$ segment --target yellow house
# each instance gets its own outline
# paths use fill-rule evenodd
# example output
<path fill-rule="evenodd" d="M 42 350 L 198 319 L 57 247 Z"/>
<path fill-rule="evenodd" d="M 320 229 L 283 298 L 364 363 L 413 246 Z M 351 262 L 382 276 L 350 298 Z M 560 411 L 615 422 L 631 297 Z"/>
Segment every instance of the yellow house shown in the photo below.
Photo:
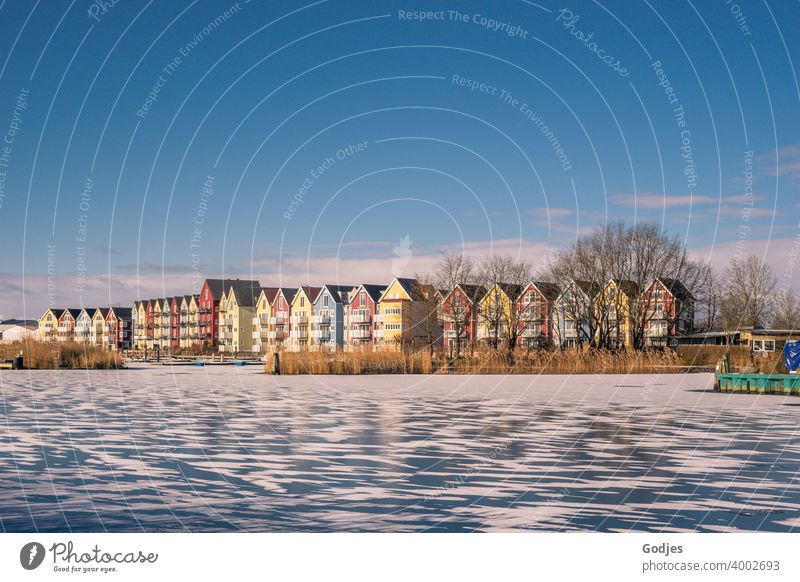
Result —
<path fill-rule="evenodd" d="M 90 343 L 97 347 L 103 347 L 107 346 L 107 341 L 108 335 L 106 318 L 109 312 L 109 308 L 97 308 L 92 316 L 92 320 L 90 332 Z M 106 342 L 104 342 L 104 335 L 106 338 Z"/>
<path fill-rule="evenodd" d="M 519 309 L 518 300 L 523 290 L 521 285 L 495 282 L 479 302 L 478 317 L 478 339 L 486 342 L 495 347 L 509 339 L 509 326 L 519 324 L 513 310 Z"/>
<path fill-rule="evenodd" d="M 163 303 L 163 299 L 155 299 L 152 303 L 152 309 L 153 331 L 152 337 L 148 339 L 149 349 L 162 349 L 166 346 L 162 346 L 162 323 Z"/>
<path fill-rule="evenodd" d="M 188 303 L 188 341 L 186 346 L 201 345 L 202 341 L 198 339 L 199 329 L 199 294 L 193 294 Z"/>
<path fill-rule="evenodd" d="M 318 296 L 321 291 L 321 287 L 301 286 L 297 292 L 291 304 L 290 320 L 289 351 L 303 351 L 308 350 L 311 325 L 311 320 L 314 304 Z"/>
<path fill-rule="evenodd" d="M 223 293 L 219 308 L 219 343 L 218 348 L 220 352 L 231 353 L 252 352 L 253 340 L 253 321 L 261 289 L 257 282 L 247 281 L 234 281 L 229 287 L 227 293 Z"/>
<path fill-rule="evenodd" d="M 57 341 L 58 322 L 64 311 L 63 309 L 52 309 L 52 308 L 45 311 L 38 321 L 38 337 L 40 341 Z"/>
<path fill-rule="evenodd" d="M 404 278 L 395 278 L 381 294 L 376 307 L 375 326 L 375 337 L 377 347 L 392 348 L 420 343 L 434 343 L 441 340 L 442 332 L 438 322 L 436 304 L 433 294 L 435 290 L 419 283 L 416 279 Z"/>
<path fill-rule="evenodd" d="M 252 344 L 252 350 L 254 353 L 265 354 L 269 349 L 269 320 L 273 313 L 272 304 L 280 288 L 270 287 L 266 287 L 261 289 L 256 305 L 253 321 Z"/>
<path fill-rule="evenodd" d="M 632 304 L 638 299 L 639 293 L 638 285 L 631 281 L 616 279 L 610 279 L 594 299 L 597 322 L 597 343 L 609 348 L 632 347 L 634 326 L 632 319 Z"/>

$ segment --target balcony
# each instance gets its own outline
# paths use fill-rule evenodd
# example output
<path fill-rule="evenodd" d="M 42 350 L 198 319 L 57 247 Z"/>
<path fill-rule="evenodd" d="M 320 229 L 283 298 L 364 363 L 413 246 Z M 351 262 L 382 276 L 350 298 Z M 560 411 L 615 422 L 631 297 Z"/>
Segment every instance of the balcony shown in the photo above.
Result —
<path fill-rule="evenodd" d="M 307 339 L 309 335 L 308 333 L 308 329 L 304 328 L 300 329 L 291 329 L 289 337 L 293 339 Z"/>
<path fill-rule="evenodd" d="M 376 314 L 375 317 L 375 322 L 378 323 L 383 323 L 384 321 L 384 315 L 382 314 Z"/>
<path fill-rule="evenodd" d="M 327 340 L 330 338 L 330 329 L 324 329 L 322 330 L 313 330 L 311 335 L 312 339 Z"/>
<path fill-rule="evenodd" d="M 290 318 L 290 323 L 294 325 L 295 324 L 307 323 L 307 317 L 303 315 L 304 316 L 298 315 L 292 315 Z"/>
<path fill-rule="evenodd" d="M 369 329 L 354 329 L 349 331 L 349 339 L 371 339 L 371 334 Z"/>
<path fill-rule="evenodd" d="M 376 338 L 383 338 L 384 336 L 384 330 L 382 329 L 378 329 L 380 330 L 375 330 L 375 334 L 374 334 Z"/>
<path fill-rule="evenodd" d="M 350 315 L 349 322 L 353 324 L 368 324 L 371 320 L 371 316 L 368 314 L 354 314 Z"/>
<path fill-rule="evenodd" d="M 274 340 L 278 338 L 278 332 L 274 331 L 270 331 L 266 334 L 269 340 Z M 280 336 L 282 339 L 283 335 L 282 331 Z"/>
<path fill-rule="evenodd" d="M 321 325 L 330 325 L 331 316 L 328 314 L 320 314 L 318 315 L 312 315 L 311 320 L 312 324 Z"/>
<path fill-rule="evenodd" d="M 279 315 L 270 317 L 268 321 L 269 325 L 284 325 L 285 318 L 286 317 L 282 314 Z"/>

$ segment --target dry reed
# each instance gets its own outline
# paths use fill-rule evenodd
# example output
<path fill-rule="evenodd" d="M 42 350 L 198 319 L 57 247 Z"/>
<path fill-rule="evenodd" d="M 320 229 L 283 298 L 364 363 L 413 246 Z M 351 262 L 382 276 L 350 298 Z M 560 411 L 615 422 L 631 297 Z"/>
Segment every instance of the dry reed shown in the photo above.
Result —
<path fill-rule="evenodd" d="M 121 354 L 103 349 L 99 347 L 70 342 L 44 342 L 36 340 L 25 340 L 21 341 L 0 344 L 0 360 L 12 359 L 21 351 L 23 355 L 23 361 L 24 367 L 32 369 L 55 369 L 59 368 L 78 369 L 114 369 L 123 367 L 123 359 Z"/>

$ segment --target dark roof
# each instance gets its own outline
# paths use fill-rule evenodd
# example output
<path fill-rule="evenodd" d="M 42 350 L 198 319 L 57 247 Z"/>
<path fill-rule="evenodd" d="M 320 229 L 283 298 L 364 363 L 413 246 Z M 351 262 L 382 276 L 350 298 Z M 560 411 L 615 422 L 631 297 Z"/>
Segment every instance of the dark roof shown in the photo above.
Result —
<path fill-rule="evenodd" d="M 110 309 L 112 309 L 116 317 L 120 319 L 131 319 L 132 309 L 127 307 L 114 307 Z"/>
<path fill-rule="evenodd" d="M 694 300 L 693 296 L 685 286 L 680 281 L 676 279 L 660 277 L 658 279 L 673 296 L 681 300 Z"/>
<path fill-rule="evenodd" d="M 640 294 L 640 289 L 637 283 L 633 282 L 635 281 L 620 279 L 613 279 L 616 286 L 629 298 L 637 298 Z"/>
<path fill-rule="evenodd" d="M 290 304 L 293 302 L 294 298 L 298 291 L 298 288 L 294 288 L 280 287 L 279 291 L 284 297 L 286 301 Z M 278 293 L 275 297 L 277 298 Z"/>
<path fill-rule="evenodd" d="M 540 281 L 533 281 L 534 285 L 536 286 L 547 301 L 553 301 L 557 298 L 560 293 L 560 288 L 556 284 L 548 282 Z"/>
<path fill-rule="evenodd" d="M 231 285 L 245 284 L 246 285 L 254 285 L 260 288 L 260 285 L 259 281 L 235 279 L 206 279 L 206 283 L 212 295 L 215 300 L 219 299 L 223 293 L 225 293 L 229 290 Z"/>
<path fill-rule="evenodd" d="M 461 290 L 473 303 L 481 300 L 485 295 L 487 291 L 482 285 L 463 284 L 459 284 L 455 286 Z M 455 289 L 449 293 L 446 293 L 444 299 L 446 299 Z"/>
<path fill-rule="evenodd" d="M 111 308 L 105 307 L 102 308 L 97 308 L 93 314 L 93 316 L 95 315 L 97 311 L 101 311 L 99 312 L 104 316 L 102 317 L 107 317 L 110 309 Z"/>
<path fill-rule="evenodd" d="M 521 294 L 524 289 L 524 286 L 518 284 L 506 283 L 497 283 L 498 287 L 512 300 L 516 300 Z"/>
<path fill-rule="evenodd" d="M 232 289 L 237 302 L 239 306 L 250 307 L 254 307 L 256 304 L 261 291 L 260 283 L 253 281 L 244 281 L 234 280 L 227 289 Z"/>
<path fill-rule="evenodd" d="M 590 299 L 595 297 L 599 290 L 597 285 L 595 283 L 588 281 L 576 280 L 572 282 L 574 282 L 575 286 L 586 294 Z"/>
<path fill-rule="evenodd" d="M 69 308 L 64 310 L 64 312 L 68 312 L 73 318 L 73 319 L 77 319 L 79 316 L 81 312 L 81 308 Z"/>
<path fill-rule="evenodd" d="M 344 303 L 348 301 L 348 296 L 349 292 L 353 290 L 355 286 L 349 285 L 324 285 L 322 289 L 326 289 L 333 298 L 336 303 Z"/>
<path fill-rule="evenodd" d="M 378 301 L 381 295 L 386 288 L 386 285 L 368 284 L 361 284 L 359 287 L 364 289 L 373 301 Z"/>
<path fill-rule="evenodd" d="M 417 279 L 409 278 L 396 278 L 396 280 L 412 300 L 424 300 L 424 296 L 421 291 L 422 290 Z M 384 291 L 384 292 L 388 289 L 388 285 Z"/>
<path fill-rule="evenodd" d="M 63 314 L 65 310 L 63 309 L 51 308 L 47 311 L 53 312 L 52 313 L 56 318 L 60 318 L 62 314 Z"/>
<path fill-rule="evenodd" d="M 280 289 L 279 287 L 262 287 L 260 291 L 264 293 L 268 303 L 271 305 Z"/>
<path fill-rule="evenodd" d="M 311 303 L 315 302 L 320 293 L 322 288 L 320 287 L 305 286 L 301 286 L 301 288 Z"/>

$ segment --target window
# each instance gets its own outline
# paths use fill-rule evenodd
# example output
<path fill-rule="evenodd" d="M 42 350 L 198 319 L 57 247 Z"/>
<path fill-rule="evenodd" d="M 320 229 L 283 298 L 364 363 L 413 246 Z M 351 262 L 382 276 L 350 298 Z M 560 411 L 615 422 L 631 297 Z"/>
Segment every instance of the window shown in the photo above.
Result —
<path fill-rule="evenodd" d="M 366 304 L 366 293 L 362 292 L 360 295 L 360 305 L 363 306 Z"/>
<path fill-rule="evenodd" d="M 329 305 L 329 296 L 327 295 L 326 294 L 323 298 L 323 307 L 327 308 Z"/>
<path fill-rule="evenodd" d="M 300 306 L 301 308 L 304 307 L 304 297 L 301 297 L 300 300 Z"/>

